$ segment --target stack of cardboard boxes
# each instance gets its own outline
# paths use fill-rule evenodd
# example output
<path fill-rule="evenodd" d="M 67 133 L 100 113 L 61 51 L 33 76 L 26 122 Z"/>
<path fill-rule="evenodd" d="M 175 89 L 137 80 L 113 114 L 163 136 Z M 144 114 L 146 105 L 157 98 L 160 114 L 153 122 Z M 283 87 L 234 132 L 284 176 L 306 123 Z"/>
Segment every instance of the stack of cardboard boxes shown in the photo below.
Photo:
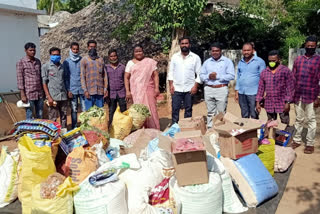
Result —
<path fill-rule="evenodd" d="M 276 139 L 280 132 L 286 128 L 280 123 L 277 128 L 273 129 L 267 127 L 267 122 L 251 119 L 237 117 L 230 113 L 217 115 L 213 120 L 214 125 L 212 130 L 206 130 L 206 126 L 203 117 L 183 119 L 179 122 L 181 132 L 177 133 L 174 138 L 159 136 L 159 147 L 171 152 L 173 155 L 173 160 L 177 179 L 179 186 L 183 186 L 190 185 L 208 183 L 208 176 L 209 178 L 207 163 L 207 151 L 213 155 L 217 155 L 214 150 L 206 133 L 213 132 L 217 133 L 219 137 L 218 140 L 220 148 L 220 155 L 235 160 L 247 155 L 259 152 L 258 151 L 258 132 L 260 133 L 261 127 L 266 127 L 266 129 L 262 132 L 264 137 Z M 180 139 L 184 139 L 189 142 L 196 141 L 202 141 L 204 149 L 196 150 L 174 151 L 175 142 Z M 281 145 L 286 145 L 290 140 L 290 136 L 287 143 Z"/>

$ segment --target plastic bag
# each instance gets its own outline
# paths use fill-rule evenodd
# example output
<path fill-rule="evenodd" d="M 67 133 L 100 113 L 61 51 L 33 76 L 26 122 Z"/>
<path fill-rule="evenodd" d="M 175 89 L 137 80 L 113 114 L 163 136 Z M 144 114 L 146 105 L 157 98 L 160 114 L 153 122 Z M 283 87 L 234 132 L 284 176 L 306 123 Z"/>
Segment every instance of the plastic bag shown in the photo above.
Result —
<path fill-rule="evenodd" d="M 17 172 L 19 155 L 18 150 L 13 151 L 15 152 L 8 153 L 7 148 L 8 147 L 3 146 L 1 151 L 0 158 L 0 208 L 5 206 L 14 201 L 17 197 L 18 193 L 17 189 L 18 181 L 18 174 Z"/>
<path fill-rule="evenodd" d="M 121 114 L 120 107 L 117 107 L 116 111 L 115 111 L 111 128 L 110 135 L 113 139 L 114 138 L 122 140 L 130 134 L 132 126 L 132 119 L 129 115 L 128 111 L 122 112 Z"/>
<path fill-rule="evenodd" d="M 22 164 L 21 165 L 21 171 L 19 177 L 18 194 L 20 202 L 21 200 L 23 213 L 31 213 L 32 195 L 32 189 L 35 185 L 39 184 L 45 180 L 46 180 L 48 176 L 56 171 L 56 170 L 51 154 L 51 148 L 46 146 L 38 147 L 33 143 L 32 139 L 26 136 L 24 136 L 19 139 L 18 146 L 20 151 Z"/>
<path fill-rule="evenodd" d="M 162 182 L 152 189 L 151 193 L 149 196 L 149 202 L 152 206 L 160 208 L 165 210 L 169 213 L 176 214 L 178 213 L 178 209 L 176 201 L 174 195 L 173 191 L 169 186 L 170 177 L 166 177 Z"/>
<path fill-rule="evenodd" d="M 78 184 L 82 182 L 89 174 L 97 169 L 98 165 L 98 160 L 96 155 L 94 151 L 90 149 L 85 149 L 82 147 L 78 147 L 73 150 L 68 156 L 66 162 L 66 176 L 70 176 L 74 182 Z"/>
<path fill-rule="evenodd" d="M 273 139 L 269 139 L 270 144 L 263 144 L 259 145 L 257 154 L 260 159 L 271 175 L 274 176 L 274 172 L 275 154 L 275 140 Z"/>
<path fill-rule="evenodd" d="M 148 135 L 153 139 L 157 137 L 157 136 L 162 133 L 159 130 L 155 129 L 145 129 L 143 128 L 131 133 L 130 135 L 125 138 L 124 139 L 123 141 L 125 145 L 130 147 L 130 146 L 134 145 L 137 141 L 137 140 L 141 134 L 142 133 L 144 133 Z"/>
<path fill-rule="evenodd" d="M 276 145 L 275 148 L 275 160 L 274 171 L 277 172 L 284 172 L 288 169 L 295 159 L 296 158 L 296 154 L 294 150 L 290 147 L 285 147 Z"/>
<path fill-rule="evenodd" d="M 172 160 L 170 154 L 163 151 L 159 150 L 151 154 L 150 158 L 145 161 L 141 161 L 141 168 L 137 170 L 128 169 L 119 175 L 120 180 L 124 181 L 127 187 L 127 193 L 129 214 L 158 214 L 157 208 L 153 207 L 149 204 L 149 200 L 148 191 L 150 190 L 162 181 L 165 177 L 162 172 L 164 168 L 172 168 L 173 166 Z"/>
<path fill-rule="evenodd" d="M 83 133 L 86 139 L 90 146 L 92 146 L 101 142 L 103 143 L 103 149 L 104 149 L 108 148 L 109 144 L 110 137 L 108 133 L 104 131 L 102 131 L 94 127 L 86 127 L 82 129 L 82 133 Z"/>
<path fill-rule="evenodd" d="M 108 183 L 100 186 L 94 187 L 89 183 L 89 179 L 85 179 L 80 185 L 80 190 L 74 194 L 74 201 L 75 213 L 80 214 L 128 214 L 126 199 L 126 189 L 125 185 L 121 180 L 117 181 Z M 89 177 L 93 175 L 92 173 Z"/>
<path fill-rule="evenodd" d="M 194 185 L 182 187 L 179 187 L 175 179 L 170 180 L 170 187 L 173 189 L 176 196 L 182 203 L 182 214 L 194 214 L 198 213 L 205 214 L 221 214 L 223 209 L 222 204 L 223 206 L 223 196 L 222 185 L 220 177 L 218 173 L 209 172 L 209 184 Z"/>
<path fill-rule="evenodd" d="M 40 190 L 41 188 L 39 184 L 35 186 L 32 192 L 32 204 L 31 213 L 34 214 L 73 214 L 73 198 L 72 193 L 75 191 L 79 190 L 79 186 L 73 183 L 70 177 L 68 177 L 62 184 L 58 186 L 58 190 L 57 194 L 54 198 L 50 199 L 45 199 L 41 198 L 40 194 Z"/>
<path fill-rule="evenodd" d="M 100 144 L 96 144 L 92 147 L 95 152 L 98 159 L 99 166 L 103 165 L 105 163 L 110 161 L 106 154 L 106 152 L 103 148 L 103 146 L 102 141 Z"/>
<path fill-rule="evenodd" d="M 62 184 L 66 178 L 62 175 L 58 173 L 54 173 L 48 177 L 46 181 L 42 182 L 40 186 L 40 194 L 41 198 L 46 199 L 52 199 L 56 197 L 57 189 L 58 191 L 58 186 Z"/>
<path fill-rule="evenodd" d="M 69 154 L 75 148 L 89 144 L 88 143 L 87 141 L 80 131 L 80 128 L 76 128 L 66 133 L 62 136 L 63 141 L 60 146 L 66 154 Z"/>
<path fill-rule="evenodd" d="M 146 106 L 142 104 L 132 104 L 128 110 L 129 114 L 129 115 L 132 119 L 132 131 L 137 130 L 141 128 L 145 122 L 147 118 L 151 116 L 150 112 L 147 106 Z"/>
<path fill-rule="evenodd" d="M 230 174 L 236 187 L 237 187 L 248 207 L 255 207 L 270 198 L 274 196 L 278 193 L 278 188 L 277 184 L 271 175 L 264 166 L 260 159 L 258 158 L 256 154 L 251 154 L 234 161 L 229 158 L 225 158 L 221 157 L 221 161 Z"/>

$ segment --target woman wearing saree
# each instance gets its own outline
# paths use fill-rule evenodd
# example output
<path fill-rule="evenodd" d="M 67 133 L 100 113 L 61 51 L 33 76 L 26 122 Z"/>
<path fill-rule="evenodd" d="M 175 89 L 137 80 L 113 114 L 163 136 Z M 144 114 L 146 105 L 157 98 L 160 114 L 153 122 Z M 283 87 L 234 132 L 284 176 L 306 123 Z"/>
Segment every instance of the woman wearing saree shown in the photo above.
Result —
<path fill-rule="evenodd" d="M 145 128 L 149 128 L 160 129 L 159 117 L 158 115 L 156 103 L 156 97 L 160 94 L 159 89 L 159 77 L 157 69 L 157 62 L 150 58 L 144 56 L 144 52 L 141 46 L 138 45 L 134 47 L 134 58 L 128 62 L 126 67 L 125 74 L 125 82 L 126 94 L 127 100 L 133 100 L 133 104 L 144 104 L 149 108 L 151 115 L 144 124 Z"/>

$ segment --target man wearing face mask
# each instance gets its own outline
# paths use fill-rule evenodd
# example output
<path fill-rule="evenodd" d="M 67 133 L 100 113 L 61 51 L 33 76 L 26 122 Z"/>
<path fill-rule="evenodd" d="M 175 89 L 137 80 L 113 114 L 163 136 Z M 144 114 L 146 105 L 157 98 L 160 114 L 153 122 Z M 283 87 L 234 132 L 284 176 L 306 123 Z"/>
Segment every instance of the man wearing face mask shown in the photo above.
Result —
<path fill-rule="evenodd" d="M 309 36 L 306 40 L 305 45 L 306 54 L 302 56 L 298 56 L 294 62 L 293 68 L 293 72 L 295 79 L 295 88 L 294 101 L 295 105 L 296 119 L 295 123 L 296 133 L 293 140 L 292 148 L 296 148 L 300 146 L 302 142 L 302 137 L 301 135 L 303 128 L 304 121 L 308 124 L 308 130 L 306 138 L 306 146 L 303 152 L 307 154 L 312 154 L 314 151 L 314 147 L 316 132 L 316 127 L 317 125 L 315 112 L 315 108 L 319 107 L 319 98 L 318 98 L 320 90 L 319 86 L 320 74 L 320 56 L 315 54 L 316 49 L 318 40 L 315 36 Z"/>
<path fill-rule="evenodd" d="M 85 106 L 87 111 L 90 108 L 95 105 L 98 107 L 104 107 L 104 98 L 108 96 L 107 83 L 108 85 L 107 76 L 105 73 L 103 58 L 98 56 L 97 51 L 97 42 L 93 40 L 89 40 L 87 43 L 88 49 L 88 56 L 83 57 L 80 63 L 81 75 L 81 85 L 84 92 L 85 98 Z"/>
<path fill-rule="evenodd" d="M 105 68 L 108 78 L 109 84 L 109 96 L 110 100 L 109 105 L 109 126 L 111 125 L 113 118 L 114 113 L 117 107 L 117 104 L 119 104 L 120 110 L 122 112 L 126 111 L 127 108 L 126 103 L 126 91 L 124 81 L 125 68 L 127 68 L 121 63 L 119 63 L 117 52 L 116 50 L 112 49 L 108 52 L 109 62 L 110 63 L 105 66 Z"/>
<path fill-rule="evenodd" d="M 49 50 L 50 56 L 50 62 L 48 62 L 42 66 L 42 76 L 43 86 L 47 99 L 47 103 L 49 107 L 49 120 L 56 121 L 59 115 L 60 117 L 60 121 L 62 128 L 67 128 L 67 108 L 68 104 L 67 99 L 67 91 L 65 85 L 65 74 L 63 65 L 60 63 L 61 59 L 61 52 L 59 48 L 53 47 Z"/>
<path fill-rule="evenodd" d="M 294 93 L 294 78 L 292 73 L 289 68 L 285 66 L 280 64 L 279 51 L 275 50 L 269 52 L 268 56 L 269 66 L 264 70 L 262 72 L 260 76 L 258 91 L 256 98 L 256 108 L 260 114 L 261 110 L 260 102 L 265 98 L 264 107 L 268 115 L 268 120 L 277 120 L 277 114 L 279 114 L 282 123 L 289 125 L 289 119 L 290 103 L 292 102 Z"/>
<path fill-rule="evenodd" d="M 220 43 L 216 42 L 211 45 L 211 57 L 205 61 L 201 69 L 200 77 L 205 85 L 204 90 L 204 94 L 207 107 L 208 116 L 207 117 L 207 124 L 208 128 L 212 128 L 212 117 L 220 113 L 225 113 L 226 111 L 228 99 L 228 91 L 229 93 L 228 85 L 229 81 L 234 80 L 235 74 L 233 62 L 228 58 L 222 55 L 221 51 L 221 47 Z"/>
<path fill-rule="evenodd" d="M 69 99 L 71 99 L 71 111 L 72 125 L 72 129 L 76 128 L 77 122 L 77 118 L 78 106 L 79 100 L 80 102 L 82 111 L 85 111 L 85 103 L 84 92 L 82 88 L 81 89 L 80 68 L 80 61 L 82 57 L 80 56 L 79 51 L 79 44 L 75 42 L 72 42 L 70 46 L 69 53 L 69 57 L 65 60 L 63 64 L 66 75 L 65 83 L 68 94 Z"/>
<path fill-rule="evenodd" d="M 182 101 L 185 108 L 184 118 L 192 117 L 192 96 L 196 94 L 198 89 L 198 85 L 202 83 L 200 79 L 201 60 L 199 56 L 194 53 L 190 51 L 190 39 L 186 37 L 182 37 L 179 41 L 181 51 L 173 55 L 171 59 L 169 72 L 168 77 L 170 89 L 172 96 L 172 124 L 178 123 L 179 119 L 179 114 L 181 107 Z"/>

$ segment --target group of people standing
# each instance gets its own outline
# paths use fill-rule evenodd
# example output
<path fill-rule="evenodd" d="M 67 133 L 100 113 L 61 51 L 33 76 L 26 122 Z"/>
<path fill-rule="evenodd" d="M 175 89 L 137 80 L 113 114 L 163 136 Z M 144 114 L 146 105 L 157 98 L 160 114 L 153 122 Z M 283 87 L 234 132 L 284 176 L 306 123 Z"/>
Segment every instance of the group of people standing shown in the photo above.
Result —
<path fill-rule="evenodd" d="M 75 42 L 71 42 L 68 59 L 61 63 L 61 51 L 58 47 L 53 47 L 49 50 L 50 58 L 49 62 L 42 65 L 39 59 L 35 58 L 36 50 L 36 46 L 32 43 L 26 43 L 25 48 L 26 56 L 17 62 L 17 82 L 20 92 L 22 102 L 31 104 L 26 109 L 26 119 L 32 119 L 35 111 L 35 118 L 43 118 L 43 107 L 45 97 L 48 108 L 48 119 L 56 121 L 59 116 L 62 128 L 67 128 L 67 112 L 70 100 L 72 124 L 72 128 L 77 127 L 77 115 L 79 103 L 83 112 L 89 109 L 93 106 L 103 107 L 106 99 L 109 98 L 109 126 L 112 122 L 114 113 L 119 103 L 121 113 L 127 109 L 127 101 L 135 103 L 144 104 L 150 109 L 152 116 L 146 122 L 146 126 L 152 128 L 160 129 L 159 119 L 156 106 L 156 97 L 160 94 L 159 89 L 159 78 L 155 60 L 144 56 L 143 48 L 138 45 L 134 47 L 133 59 L 128 62 L 127 67 L 120 63 L 118 59 L 117 51 L 113 49 L 108 51 L 108 63 L 104 62 L 103 58 L 98 55 L 97 50 L 97 42 L 93 40 L 87 41 L 88 54 L 82 58 L 79 53 L 79 44 Z"/>
<path fill-rule="evenodd" d="M 277 50 L 270 51 L 268 55 L 268 66 L 261 58 L 257 56 L 253 43 L 244 43 L 242 50 L 243 58 L 239 61 L 237 71 L 235 91 L 235 100 L 240 106 L 242 118 L 249 118 L 258 119 L 262 107 L 265 108 L 269 120 L 276 120 L 279 113 L 281 122 L 289 125 L 290 117 L 289 119 L 290 104 L 294 104 L 296 116 L 295 125 L 296 132 L 294 137 L 292 146 L 294 149 L 300 146 L 302 142 L 301 134 L 303 129 L 303 123 L 306 122 L 308 126 L 307 140 L 304 152 L 308 154 L 314 153 L 314 148 L 316 129 L 316 121 L 315 108 L 319 107 L 320 102 L 319 98 L 320 86 L 320 56 L 315 54 L 318 40 L 315 36 L 308 36 L 305 42 L 305 55 L 299 56 L 294 62 L 292 71 L 287 67 L 281 64 L 281 58 Z M 204 95 L 208 113 L 207 118 L 207 124 L 208 128 L 212 128 L 212 117 L 220 113 L 225 113 L 227 106 L 229 89 L 228 85 L 230 81 L 235 79 L 235 69 L 232 61 L 223 55 L 220 43 L 213 43 L 211 46 L 211 57 L 200 66 L 199 57 L 191 52 L 184 53 L 183 44 L 189 40 L 185 39 L 180 41 L 181 49 L 181 53 L 177 53 L 176 58 L 172 57 L 171 67 L 174 74 L 169 75 L 169 79 L 184 80 L 184 88 L 179 86 L 179 95 L 182 92 L 186 94 L 184 100 L 185 106 L 189 106 L 188 94 L 194 94 L 199 84 L 204 83 Z M 172 103 L 173 107 L 172 119 L 174 119 L 176 114 L 174 105 L 180 106 L 180 101 L 174 89 L 176 87 L 171 85 L 171 92 L 174 94 Z M 178 56 L 185 61 L 177 67 Z M 183 67 L 185 73 L 174 69 Z M 194 85 L 188 83 L 193 79 L 195 83 Z M 194 73 L 188 71 L 192 66 Z M 190 112 L 184 116 L 192 116 Z M 190 58 L 194 58 L 192 63 Z M 189 108 L 186 107 L 186 113 Z M 185 85 L 189 85 L 188 89 Z"/>
<path fill-rule="evenodd" d="M 82 112 L 95 105 L 103 108 L 105 98 L 109 98 L 109 126 L 112 122 L 114 113 L 118 104 L 121 112 L 126 110 L 128 101 L 139 104 L 145 104 L 150 110 L 151 116 L 145 123 L 145 127 L 160 129 L 159 118 L 156 105 L 156 98 L 159 94 L 159 78 L 156 61 L 145 56 L 143 48 L 139 45 L 135 46 L 133 52 L 133 59 L 128 62 L 126 66 L 119 62 L 117 50 L 108 50 L 108 64 L 97 54 L 97 41 L 89 40 L 87 44 L 88 55 L 83 57 L 79 56 L 79 44 L 75 42 L 71 43 L 68 58 L 61 64 L 61 52 L 59 48 L 54 47 L 50 49 L 50 61 L 41 66 L 40 60 L 35 58 L 36 46 L 32 43 L 26 43 L 25 48 L 26 56 L 17 63 L 17 70 L 18 88 L 21 94 L 21 98 L 24 103 L 30 103 L 30 107 L 25 109 L 27 118 L 32 118 L 32 111 L 35 110 L 37 118 L 42 118 L 43 101 L 46 96 L 49 109 L 49 119 L 55 121 L 60 114 L 62 128 L 66 128 L 66 118 L 68 103 L 68 98 L 71 102 L 72 128 L 76 127 L 78 103 L 81 104 Z M 289 124 L 290 103 L 295 103 L 296 118 L 295 127 L 297 131 L 294 137 L 293 149 L 302 144 L 301 134 L 304 120 L 308 123 L 308 132 L 305 153 L 309 154 L 313 153 L 316 129 L 315 108 L 319 106 L 320 57 L 314 53 L 318 42 L 316 36 L 309 36 L 305 43 L 306 54 L 296 59 L 292 71 L 287 67 L 281 64 L 281 58 L 277 50 L 270 51 L 268 57 L 268 65 L 257 55 L 253 43 L 244 43 L 242 50 L 243 58 L 239 61 L 236 78 L 235 99 L 240 105 L 242 117 L 258 119 L 262 106 L 266 110 L 268 119 L 276 120 L 279 113 L 282 123 Z M 216 114 L 226 112 L 229 92 L 228 85 L 230 81 L 235 79 L 235 70 L 233 62 L 228 58 L 222 55 L 222 48 L 220 43 L 216 42 L 211 45 L 211 57 L 202 64 L 199 56 L 190 51 L 191 46 L 189 38 L 184 37 L 179 40 L 181 50 L 173 55 L 170 62 L 168 76 L 170 91 L 172 95 L 172 124 L 179 122 L 179 111 L 184 107 L 184 118 L 192 117 L 192 98 L 197 92 L 200 85 L 204 83 L 204 95 L 207 108 L 207 125 L 209 129 L 213 126 L 212 119 Z"/>

